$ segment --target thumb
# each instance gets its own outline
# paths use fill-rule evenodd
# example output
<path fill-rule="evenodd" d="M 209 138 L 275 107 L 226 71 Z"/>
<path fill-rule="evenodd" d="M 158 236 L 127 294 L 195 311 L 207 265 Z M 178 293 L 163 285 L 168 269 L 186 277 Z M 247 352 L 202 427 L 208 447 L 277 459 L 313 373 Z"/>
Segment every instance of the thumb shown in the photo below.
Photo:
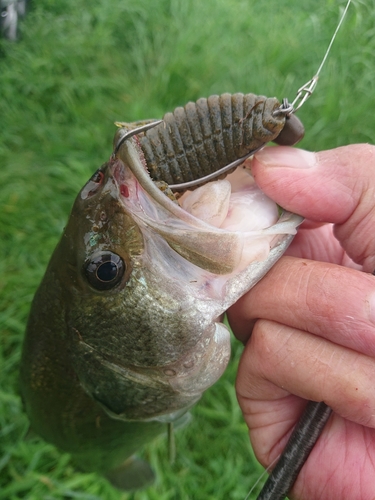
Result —
<path fill-rule="evenodd" d="M 316 153 L 289 147 L 268 147 L 256 154 L 252 164 L 252 173 L 257 183 L 266 194 L 284 208 L 317 222 L 330 222 L 335 224 L 334 231 L 335 235 L 350 257 L 368 272 L 375 270 L 375 240 L 374 236 L 375 218 L 375 147 L 367 144 L 358 144 Z"/>

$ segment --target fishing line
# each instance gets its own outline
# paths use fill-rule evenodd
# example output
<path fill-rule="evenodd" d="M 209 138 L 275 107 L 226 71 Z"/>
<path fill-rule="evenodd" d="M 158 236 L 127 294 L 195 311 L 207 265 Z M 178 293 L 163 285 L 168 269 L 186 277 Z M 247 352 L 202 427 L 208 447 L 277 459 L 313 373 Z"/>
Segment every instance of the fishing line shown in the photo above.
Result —
<path fill-rule="evenodd" d="M 341 17 L 333 35 L 326 51 L 319 67 L 315 75 L 299 89 L 295 98 L 291 105 L 291 110 L 288 109 L 289 114 L 294 113 L 299 110 L 302 106 L 312 94 L 315 89 L 318 82 L 319 76 L 328 56 L 334 41 L 341 26 L 345 17 L 350 4 L 352 0 L 348 0 L 348 1 Z M 296 106 L 297 102 L 299 104 Z"/>
<path fill-rule="evenodd" d="M 262 479 L 270 470 L 273 466 L 278 460 L 280 457 L 280 453 L 269 465 L 262 473 L 258 478 L 255 483 L 251 488 L 244 500 L 248 500 L 250 496 L 251 495 L 258 484 Z"/>

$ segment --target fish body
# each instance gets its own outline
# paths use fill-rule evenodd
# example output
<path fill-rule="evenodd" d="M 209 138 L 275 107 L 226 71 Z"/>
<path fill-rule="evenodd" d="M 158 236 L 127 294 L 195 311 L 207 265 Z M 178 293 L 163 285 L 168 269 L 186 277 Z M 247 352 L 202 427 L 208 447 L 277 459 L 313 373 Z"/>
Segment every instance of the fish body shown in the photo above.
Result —
<path fill-rule="evenodd" d="M 284 214 L 272 227 L 256 231 L 232 231 L 212 226 L 188 213 L 156 187 L 148 173 L 141 137 L 134 137 L 123 144 L 93 176 L 78 194 L 67 224 L 33 300 L 24 343 L 21 365 L 21 386 L 23 399 L 33 430 L 45 439 L 71 454 L 82 469 L 98 471 L 108 476 L 116 486 L 126 489 L 142 486 L 150 479 L 149 471 L 130 458 L 144 444 L 166 430 L 166 422 L 182 422 L 186 413 L 199 399 L 202 393 L 216 381 L 224 371 L 230 356 L 230 335 L 220 320 L 225 310 L 261 278 L 286 249 L 301 219 L 293 214 Z M 266 237 L 267 257 L 244 263 L 245 249 L 253 237 L 257 240 Z M 139 471 L 139 481 L 132 482 L 125 471 Z M 134 164 L 139 166 L 139 176 L 134 175 Z"/>

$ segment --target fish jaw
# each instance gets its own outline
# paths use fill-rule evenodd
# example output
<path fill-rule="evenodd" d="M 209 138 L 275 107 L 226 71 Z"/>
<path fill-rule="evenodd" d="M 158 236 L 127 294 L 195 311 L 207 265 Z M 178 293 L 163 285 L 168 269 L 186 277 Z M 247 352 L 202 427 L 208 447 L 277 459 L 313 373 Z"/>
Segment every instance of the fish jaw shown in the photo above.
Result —
<path fill-rule="evenodd" d="M 207 332 L 203 332 L 195 347 L 175 362 L 161 367 L 145 367 L 137 366 L 125 367 L 109 361 L 100 353 L 87 344 L 82 342 L 75 348 L 72 360 L 75 370 L 86 393 L 99 403 L 109 416 L 118 420 L 129 421 L 155 421 L 166 422 L 173 421 L 179 418 L 199 400 L 203 392 L 215 383 L 225 370 L 230 358 L 230 334 L 226 326 L 219 322 L 215 322 Z"/>

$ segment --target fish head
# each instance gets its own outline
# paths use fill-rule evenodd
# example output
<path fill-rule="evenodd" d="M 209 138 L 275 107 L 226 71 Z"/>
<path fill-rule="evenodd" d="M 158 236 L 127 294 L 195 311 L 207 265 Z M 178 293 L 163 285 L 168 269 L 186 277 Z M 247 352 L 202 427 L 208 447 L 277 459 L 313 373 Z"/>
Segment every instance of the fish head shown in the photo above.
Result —
<path fill-rule="evenodd" d="M 78 195 L 60 242 L 53 256 L 49 267 L 61 292 L 71 360 L 75 371 L 84 390 L 114 418 L 126 420 L 174 420 L 189 409 L 200 397 L 203 391 L 218 379 L 226 367 L 230 354 L 229 332 L 224 325 L 215 321 L 219 315 L 216 303 L 206 295 L 207 289 L 199 276 L 206 271 L 187 261 L 172 248 L 161 235 L 134 214 L 129 204 L 134 205 L 134 212 L 148 212 L 148 216 L 157 218 L 158 208 L 143 190 L 125 163 L 120 158 L 111 158 L 89 180 Z M 197 291 L 198 278 L 201 289 Z"/>
<path fill-rule="evenodd" d="M 148 420 L 173 421 L 187 411 L 222 374 L 230 358 L 230 338 L 228 330 L 220 321 L 225 310 L 261 278 L 284 251 L 301 219 L 296 216 L 279 217 L 276 226 L 267 231 L 266 256 L 245 257 L 252 233 L 216 227 L 198 218 L 169 198 L 150 180 L 137 138 L 131 138 L 91 178 L 78 195 L 65 231 L 50 264 L 61 288 L 65 303 L 64 311 L 73 367 L 84 390 L 114 418 L 124 420 Z"/>

